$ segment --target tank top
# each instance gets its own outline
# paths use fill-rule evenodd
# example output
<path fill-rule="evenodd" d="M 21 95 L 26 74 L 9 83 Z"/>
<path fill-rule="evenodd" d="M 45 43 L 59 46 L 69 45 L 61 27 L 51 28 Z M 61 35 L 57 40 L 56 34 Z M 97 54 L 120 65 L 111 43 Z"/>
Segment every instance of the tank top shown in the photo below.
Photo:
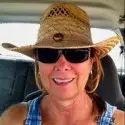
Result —
<path fill-rule="evenodd" d="M 43 125 L 42 123 L 42 119 L 41 115 L 42 117 L 42 112 L 40 112 L 40 105 L 41 97 L 38 97 L 28 102 L 29 109 L 28 112 L 27 117 L 24 123 L 24 125 Z M 106 102 L 106 111 L 102 114 L 101 118 L 97 121 L 97 125 L 115 125 L 114 123 L 113 116 L 114 112 L 116 109 L 116 107 L 111 105 Z"/>

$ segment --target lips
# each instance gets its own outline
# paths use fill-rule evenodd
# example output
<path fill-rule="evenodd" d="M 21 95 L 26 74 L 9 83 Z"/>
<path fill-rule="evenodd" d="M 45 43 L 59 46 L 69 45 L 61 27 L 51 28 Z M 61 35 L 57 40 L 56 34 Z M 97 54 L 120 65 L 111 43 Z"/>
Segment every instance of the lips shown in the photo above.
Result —
<path fill-rule="evenodd" d="M 65 85 L 70 83 L 75 79 L 73 78 L 68 78 L 64 79 L 58 78 L 53 78 L 54 83 L 58 85 Z"/>

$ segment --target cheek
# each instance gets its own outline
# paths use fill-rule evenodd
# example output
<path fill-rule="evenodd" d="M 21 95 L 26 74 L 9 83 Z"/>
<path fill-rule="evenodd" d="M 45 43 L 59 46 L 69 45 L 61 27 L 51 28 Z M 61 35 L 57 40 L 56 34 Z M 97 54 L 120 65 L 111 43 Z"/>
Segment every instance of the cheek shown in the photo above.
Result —
<path fill-rule="evenodd" d="M 47 64 L 39 63 L 39 72 L 41 81 L 44 88 L 48 90 L 49 86 L 49 77 L 52 71 L 53 67 L 51 64 L 51 66 Z"/>
<path fill-rule="evenodd" d="M 86 61 L 86 62 L 78 64 L 75 69 L 76 73 L 78 76 L 78 81 L 77 82 L 78 88 L 83 90 L 84 89 L 86 84 L 88 80 L 89 75 L 91 71 L 92 65 L 90 61 Z"/>
<path fill-rule="evenodd" d="M 87 62 L 81 63 L 75 66 L 76 68 L 75 67 L 76 72 L 80 75 L 85 75 L 85 76 L 89 75 L 90 71 L 91 73 L 92 65 L 90 61 L 85 61 Z"/>

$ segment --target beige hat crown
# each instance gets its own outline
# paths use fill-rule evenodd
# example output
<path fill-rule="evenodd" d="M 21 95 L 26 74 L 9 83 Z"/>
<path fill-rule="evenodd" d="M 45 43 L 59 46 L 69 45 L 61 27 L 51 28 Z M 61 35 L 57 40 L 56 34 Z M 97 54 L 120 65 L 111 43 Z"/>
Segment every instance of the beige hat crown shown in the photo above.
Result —
<path fill-rule="evenodd" d="M 43 14 L 42 18 L 40 20 L 40 26 L 38 34 L 38 38 L 35 44 L 33 45 L 25 46 L 21 47 L 17 47 L 9 48 L 10 50 L 17 51 L 26 55 L 33 57 L 33 50 L 36 48 L 49 48 L 60 49 L 64 49 L 71 48 L 69 49 L 78 48 L 86 48 L 90 47 L 95 48 L 96 52 L 100 58 L 104 57 L 120 40 L 120 38 L 118 36 L 110 38 L 99 43 L 95 44 L 93 44 L 91 37 L 90 26 L 89 17 L 85 11 L 78 7 L 70 3 L 62 3 L 58 2 L 60 3 L 55 3 L 48 7 Z M 4 47 L 8 48 L 7 45 L 8 44 L 3 44 Z"/>
<path fill-rule="evenodd" d="M 36 44 L 40 45 L 42 43 L 42 47 L 44 44 L 44 47 L 49 47 L 56 48 L 54 47 L 65 48 L 75 48 L 83 46 L 83 44 L 85 45 L 92 44 L 90 29 L 89 18 L 85 11 L 71 4 L 67 3 L 56 3 L 47 8 L 47 9 L 43 15 L 43 16 L 40 23 L 40 27 L 38 35 L 38 43 Z M 58 41 L 58 42 L 53 39 L 53 36 L 58 33 L 62 34 L 64 36 L 62 40 Z M 40 42 L 41 40 L 42 42 Z"/>

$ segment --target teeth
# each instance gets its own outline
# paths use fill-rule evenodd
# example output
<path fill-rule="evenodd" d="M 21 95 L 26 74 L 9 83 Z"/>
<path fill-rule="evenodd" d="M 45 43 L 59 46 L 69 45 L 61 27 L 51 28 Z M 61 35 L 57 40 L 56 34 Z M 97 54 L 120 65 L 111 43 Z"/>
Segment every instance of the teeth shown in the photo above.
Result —
<path fill-rule="evenodd" d="M 68 83 L 72 81 L 73 79 L 74 78 L 68 79 L 62 79 L 54 78 L 53 80 L 57 83 L 59 84 L 64 83 Z"/>

